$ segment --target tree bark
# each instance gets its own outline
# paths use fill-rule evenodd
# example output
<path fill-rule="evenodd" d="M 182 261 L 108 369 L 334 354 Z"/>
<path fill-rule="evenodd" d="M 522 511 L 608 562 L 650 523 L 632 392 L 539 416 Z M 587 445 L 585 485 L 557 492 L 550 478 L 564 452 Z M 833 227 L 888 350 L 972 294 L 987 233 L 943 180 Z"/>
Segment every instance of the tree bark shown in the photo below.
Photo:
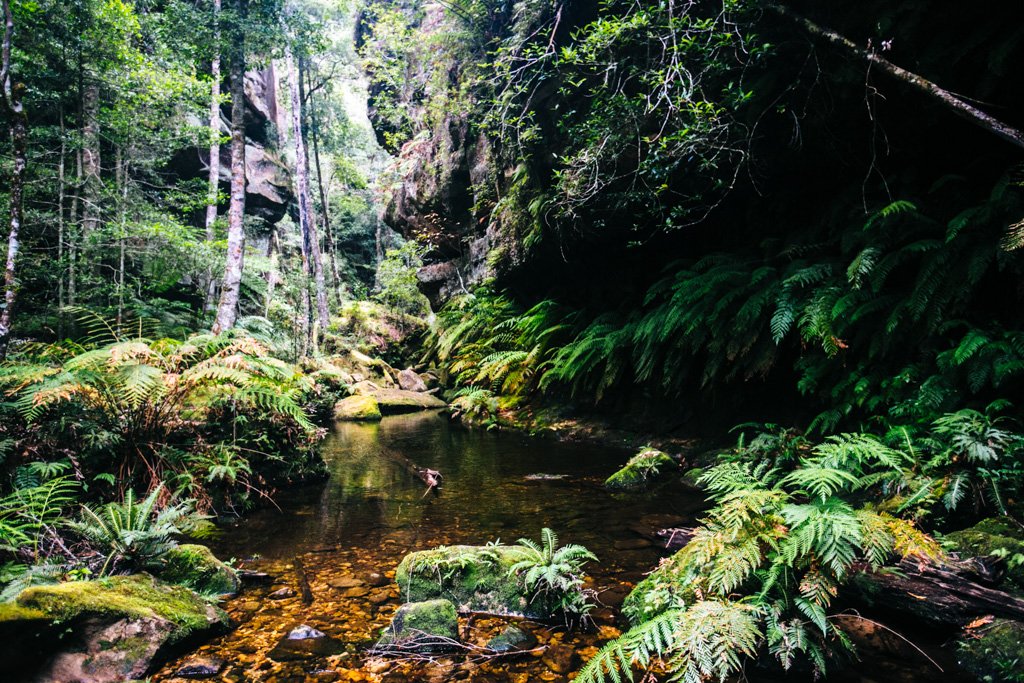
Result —
<path fill-rule="evenodd" d="M 286 56 L 292 106 L 292 123 L 295 153 L 296 177 L 302 245 L 310 267 L 315 285 L 317 316 L 321 333 L 327 329 L 330 322 L 322 258 L 317 227 L 311 205 L 308 158 L 302 126 L 302 115 L 303 105 L 300 78 L 294 57 L 289 49 Z"/>
<path fill-rule="evenodd" d="M 12 48 L 14 29 L 14 20 L 9 0 L 2 0 L 5 25 L 0 64 L 0 80 L 3 90 L 3 107 L 7 115 L 14 162 L 9 191 L 9 224 L 8 245 L 4 276 L 4 309 L 0 317 L 0 360 L 5 359 L 9 344 L 17 292 L 16 267 L 19 248 L 19 233 L 23 220 L 23 199 L 27 161 L 28 137 L 28 122 L 23 102 L 25 85 L 14 82 L 12 71 Z"/>
<path fill-rule="evenodd" d="M 245 144 L 245 99 L 244 88 L 245 66 L 245 45 L 242 27 L 238 25 L 234 32 L 230 73 L 232 105 L 231 130 L 231 186 L 228 216 L 228 242 L 225 268 L 219 305 L 212 331 L 218 334 L 230 329 L 236 324 L 244 262 L 244 223 L 246 191 Z M 245 0 L 237 0 L 239 15 L 243 17 L 246 5 Z"/>
<path fill-rule="evenodd" d="M 885 73 L 935 100 L 948 110 L 1017 147 L 1024 148 L 1024 132 L 1012 127 L 982 111 L 936 84 L 885 59 L 875 52 L 861 48 L 840 34 L 820 26 L 783 6 L 777 5 L 767 5 L 770 9 L 803 27 L 809 34 L 842 48 L 860 59 L 876 66 Z"/>
<path fill-rule="evenodd" d="M 209 192 L 206 210 L 205 225 L 207 242 L 211 242 L 215 239 L 214 228 L 218 213 L 219 182 L 220 170 L 220 132 L 221 65 L 220 30 L 219 25 L 222 0 L 213 0 L 215 50 L 211 63 L 210 135 L 209 162 L 209 172 L 208 176 Z M 215 297 L 216 283 L 212 270 L 206 273 L 204 312 L 209 309 Z"/>

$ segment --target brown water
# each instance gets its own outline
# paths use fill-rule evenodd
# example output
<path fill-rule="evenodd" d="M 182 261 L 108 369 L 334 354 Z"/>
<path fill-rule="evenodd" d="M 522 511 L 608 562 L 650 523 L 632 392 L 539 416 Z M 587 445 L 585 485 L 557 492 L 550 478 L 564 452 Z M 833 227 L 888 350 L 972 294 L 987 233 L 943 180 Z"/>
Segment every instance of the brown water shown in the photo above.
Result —
<path fill-rule="evenodd" d="M 492 683 L 571 680 L 565 665 L 575 668 L 603 643 L 621 633 L 616 608 L 630 588 L 665 555 L 646 541 L 641 533 L 665 526 L 691 524 L 703 505 L 699 497 L 671 487 L 643 496 L 612 496 L 599 484 L 631 454 L 621 449 L 553 443 L 515 435 L 460 430 L 435 413 L 385 418 L 380 424 L 340 423 L 323 446 L 331 477 L 323 484 L 281 494 L 276 501 L 281 509 L 264 509 L 233 525 L 213 547 L 220 557 L 234 557 L 243 568 L 267 572 L 273 579 L 224 605 L 239 627 L 163 668 L 154 680 L 169 680 L 184 660 L 207 655 L 225 662 L 219 680 L 280 682 L 333 681 L 478 681 Z M 594 612 L 596 628 L 584 634 L 545 624 L 520 623 L 540 641 L 535 652 L 512 659 L 450 657 L 412 663 L 397 663 L 363 655 L 400 603 L 392 572 L 406 553 L 445 544 L 480 544 L 497 540 L 512 542 L 525 535 L 535 539 L 544 526 L 555 529 L 562 543 L 582 543 L 597 554 L 601 563 L 588 567 L 593 587 L 605 605 Z M 905 650 L 885 643 L 868 652 L 871 662 L 843 674 L 842 681 L 923 681 L 939 673 Z M 289 631 L 302 623 L 324 632 L 338 645 L 332 653 L 271 653 Z M 490 618 L 463 620 L 464 640 L 481 646 L 506 625 L 505 620 Z M 425 494 L 423 483 L 409 473 L 408 462 L 441 471 L 445 481 L 440 495 Z M 313 596 L 309 605 L 301 597 L 304 582 Z M 558 662 L 557 651 L 574 653 L 570 661 Z M 283 588 L 286 597 L 269 597 Z"/>

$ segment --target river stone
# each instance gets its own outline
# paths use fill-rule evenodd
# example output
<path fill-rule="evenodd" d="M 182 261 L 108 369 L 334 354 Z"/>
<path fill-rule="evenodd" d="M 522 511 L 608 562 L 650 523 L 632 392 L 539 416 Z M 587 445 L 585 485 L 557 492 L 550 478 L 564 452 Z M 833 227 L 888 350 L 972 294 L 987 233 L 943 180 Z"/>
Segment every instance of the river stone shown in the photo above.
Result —
<path fill-rule="evenodd" d="M 380 573 L 372 572 L 367 575 L 366 583 L 373 587 L 380 587 L 388 585 L 390 581 L 387 577 Z"/>
<path fill-rule="evenodd" d="M 186 586 L 204 595 L 236 595 L 241 587 L 241 580 L 236 571 L 216 558 L 207 546 L 193 544 L 184 544 L 173 548 L 166 554 L 163 565 L 158 574 L 162 580 Z"/>
<path fill-rule="evenodd" d="M 379 650 L 391 650 L 425 652 L 443 652 L 451 649 L 452 645 L 458 641 L 458 617 L 455 606 L 451 601 L 443 599 L 406 603 L 400 607 L 375 647 Z"/>
<path fill-rule="evenodd" d="M 295 590 L 286 586 L 271 592 L 267 597 L 272 600 L 280 600 L 290 598 L 295 596 Z"/>
<path fill-rule="evenodd" d="M 303 624 L 290 631 L 287 636 L 287 639 L 292 640 L 300 640 L 322 638 L 326 637 L 326 634 L 307 625 Z"/>
<path fill-rule="evenodd" d="M 532 634 L 528 633 L 513 625 L 509 625 L 500 633 L 489 641 L 486 646 L 491 651 L 502 654 L 506 653 L 523 651 L 533 649 L 537 644 L 537 640 Z"/>
<path fill-rule="evenodd" d="M 187 661 L 176 670 L 175 676 L 183 678 L 195 678 L 199 679 L 213 677 L 220 673 L 224 665 L 224 661 L 220 659 L 212 657 L 194 657 Z"/>
<path fill-rule="evenodd" d="M 525 589 L 519 577 L 510 574 L 512 566 L 523 559 L 522 548 L 510 546 L 449 546 L 408 554 L 396 570 L 396 578 L 402 598 L 412 601 L 439 599 L 451 600 L 462 613 L 479 612 L 503 616 L 515 616 L 542 620 L 551 618 L 557 610 L 557 603 L 553 598 L 543 595 L 535 596 Z"/>
<path fill-rule="evenodd" d="M 7 680 L 72 681 L 83 683 L 110 683 L 142 678 L 155 661 L 170 648 L 184 641 L 194 642 L 228 627 L 228 616 L 189 589 L 160 582 L 148 575 L 129 576 L 31 587 L 23 591 L 14 602 L 0 606 L 0 640 L 3 645 L 3 669 Z"/>
<path fill-rule="evenodd" d="M 427 385 L 419 375 L 410 368 L 408 368 L 398 373 L 398 385 L 402 390 L 416 392 L 427 392 Z"/>
<path fill-rule="evenodd" d="M 341 590 L 353 588 L 365 585 L 366 582 L 357 578 L 350 576 L 344 576 L 332 579 L 327 582 L 330 587 Z"/>
<path fill-rule="evenodd" d="M 663 452 L 652 448 L 645 448 L 627 462 L 625 466 L 610 476 L 604 483 L 605 488 L 618 492 L 630 492 L 643 490 L 657 477 L 676 468 L 676 463 L 670 456 Z"/>
<path fill-rule="evenodd" d="M 542 656 L 542 660 L 545 665 L 555 673 L 564 675 L 572 671 L 575 665 L 576 653 L 574 648 L 568 645 L 562 644 L 549 645 Z"/>
<path fill-rule="evenodd" d="M 363 395 L 353 395 L 338 401 L 334 408 L 334 419 L 341 421 L 379 421 L 382 417 L 381 409 L 376 399 L 371 396 Z"/>

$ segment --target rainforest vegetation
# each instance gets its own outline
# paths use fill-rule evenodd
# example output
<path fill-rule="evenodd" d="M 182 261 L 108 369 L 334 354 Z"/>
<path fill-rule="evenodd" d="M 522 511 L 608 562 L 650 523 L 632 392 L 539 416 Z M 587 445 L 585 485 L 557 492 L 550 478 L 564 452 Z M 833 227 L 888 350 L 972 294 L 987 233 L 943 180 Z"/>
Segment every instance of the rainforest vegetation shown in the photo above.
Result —
<path fill-rule="evenodd" d="M 461 646 L 457 611 L 534 618 L 601 638 L 550 671 L 583 683 L 629 680 L 728 680 L 751 672 L 819 678 L 856 663 L 859 611 L 870 602 L 939 633 L 969 681 L 1024 681 L 1024 255 L 1024 21 L 1015 3 L 676 0 L 2 0 L 0 195 L 7 246 L 0 318 L 0 630 L 44 615 L 51 627 L 95 609 L 46 602 L 73 589 L 117 603 L 125 620 L 154 613 L 176 625 L 167 642 L 188 641 L 208 601 L 239 590 L 242 574 L 191 541 L 214 539 L 239 517 L 276 506 L 282 493 L 329 481 L 321 447 L 338 420 L 376 420 L 393 412 L 440 407 L 464 429 L 562 436 L 567 425 L 592 434 L 626 433 L 649 445 L 604 484 L 620 501 L 683 482 L 705 502 L 680 546 L 631 586 L 612 633 L 590 616 L 603 607 L 584 569 L 602 554 L 556 539 L 567 520 L 547 519 L 539 541 L 414 550 L 393 573 L 405 602 L 370 653 L 421 663 Z M 436 495 L 445 473 L 403 462 Z M 163 640 L 131 672 L 152 675 Z M 143 572 L 155 575 L 155 588 L 136 585 Z M 311 588 L 299 560 L 302 600 Z"/>

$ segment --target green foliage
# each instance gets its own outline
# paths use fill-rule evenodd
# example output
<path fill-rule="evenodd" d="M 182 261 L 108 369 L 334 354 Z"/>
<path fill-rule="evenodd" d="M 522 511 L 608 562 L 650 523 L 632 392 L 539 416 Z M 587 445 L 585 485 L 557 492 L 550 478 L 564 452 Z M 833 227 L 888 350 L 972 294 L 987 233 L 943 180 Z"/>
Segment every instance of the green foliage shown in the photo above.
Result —
<path fill-rule="evenodd" d="M 850 647 L 846 636 L 829 617 L 829 608 L 857 563 L 878 569 L 893 558 L 914 557 L 923 562 L 941 557 L 937 543 L 906 520 L 881 512 L 877 504 L 889 497 L 888 483 L 901 478 L 909 457 L 866 434 L 836 435 L 805 451 L 794 462 L 786 441 L 770 435 L 769 439 L 783 446 L 777 453 L 763 447 L 763 441 L 751 449 L 741 443 L 737 451 L 706 472 L 701 481 L 715 503 L 685 548 L 637 587 L 624 609 L 637 626 L 601 650 L 577 676 L 583 683 L 630 678 L 633 664 L 646 667 L 658 659 L 681 680 L 700 681 L 710 676 L 722 679 L 741 672 L 745 661 L 765 650 L 788 670 L 799 660 L 805 661 L 819 674 L 823 674 L 830 651 Z"/>
<path fill-rule="evenodd" d="M 78 483 L 66 477 L 55 477 L 41 484 L 18 488 L 0 499 L 0 551 L 8 553 L 25 553 L 28 559 L 35 562 L 40 560 L 40 547 L 45 537 L 53 534 L 67 508 L 75 501 L 78 493 Z"/>
<path fill-rule="evenodd" d="M 388 251 L 383 261 L 377 267 L 377 290 L 374 295 L 375 299 L 387 307 L 401 314 L 417 316 L 425 316 L 429 311 L 429 303 L 424 295 L 418 289 L 417 269 L 422 266 L 422 248 L 415 241 L 409 241 L 399 248 Z"/>
<path fill-rule="evenodd" d="M 69 521 L 68 526 L 83 537 L 106 557 L 99 571 L 100 576 L 119 570 L 137 571 L 157 564 L 176 544 L 173 536 L 186 533 L 202 520 L 195 514 L 192 501 L 171 502 L 160 505 L 160 498 L 167 496 L 161 483 L 143 501 L 136 501 L 134 492 L 129 488 L 122 503 L 111 502 L 98 509 L 83 504 L 80 519 Z"/>
<path fill-rule="evenodd" d="M 185 341 L 136 339 L 119 341 L 89 350 L 78 349 L 62 356 L 51 348 L 0 368 L 0 387 L 11 400 L 23 421 L 22 445 L 44 453 L 76 452 L 75 472 L 86 471 L 99 486 L 113 484 L 109 472 L 118 472 L 117 485 L 120 489 L 152 489 L 165 481 L 173 491 L 198 498 L 204 508 L 244 503 L 260 484 L 291 476 L 290 471 L 301 472 L 317 434 L 302 407 L 314 383 L 295 368 L 272 357 L 264 344 L 240 332 L 218 336 L 198 334 Z M 29 465 L 29 475 L 57 473 L 62 463 L 45 460 Z"/>
<path fill-rule="evenodd" d="M 583 567 L 589 561 L 597 561 L 597 557 L 583 546 L 572 544 L 559 547 L 557 537 L 551 529 L 543 528 L 540 543 L 524 538 L 518 541 L 520 559 L 509 569 L 509 576 L 518 576 L 528 590 L 535 596 L 542 596 L 555 599 L 560 610 L 571 618 L 584 617 L 591 607 L 582 589 L 583 581 Z"/>

